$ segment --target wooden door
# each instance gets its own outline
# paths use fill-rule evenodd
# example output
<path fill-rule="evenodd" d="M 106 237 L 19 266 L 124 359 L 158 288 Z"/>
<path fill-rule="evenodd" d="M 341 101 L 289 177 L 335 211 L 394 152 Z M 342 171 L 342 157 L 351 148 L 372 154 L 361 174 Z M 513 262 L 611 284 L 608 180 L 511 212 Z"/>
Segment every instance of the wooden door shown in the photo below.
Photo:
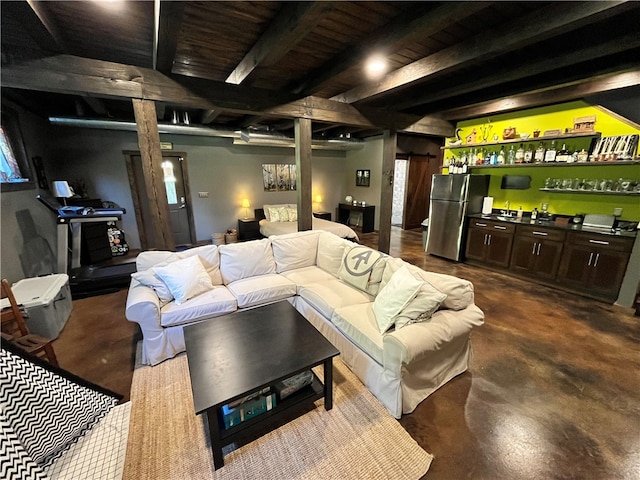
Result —
<path fill-rule="evenodd" d="M 431 191 L 432 175 L 439 172 L 439 163 L 436 157 L 428 155 L 410 155 L 408 158 L 407 179 L 405 193 L 405 206 L 403 214 L 403 228 L 408 229 L 419 228 L 424 219 L 429 217 L 429 199 Z"/>
<path fill-rule="evenodd" d="M 504 267 L 508 267 L 510 258 L 513 240 L 513 235 L 510 233 L 503 233 L 493 232 L 489 234 L 487 241 L 487 249 L 486 262 Z"/>

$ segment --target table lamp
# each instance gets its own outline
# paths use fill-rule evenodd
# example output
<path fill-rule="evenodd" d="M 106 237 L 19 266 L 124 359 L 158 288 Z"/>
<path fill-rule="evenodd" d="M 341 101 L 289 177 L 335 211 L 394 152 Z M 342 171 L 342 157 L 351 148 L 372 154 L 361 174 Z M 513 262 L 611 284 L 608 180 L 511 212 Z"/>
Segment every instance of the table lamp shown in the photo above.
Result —
<path fill-rule="evenodd" d="M 53 193 L 55 197 L 62 198 L 65 206 L 67 205 L 66 198 L 74 197 L 74 193 L 67 181 L 54 181 L 52 185 Z"/>
<path fill-rule="evenodd" d="M 242 200 L 242 207 L 245 208 L 245 219 L 249 218 L 248 215 L 248 208 L 250 207 L 250 203 L 248 199 L 246 198 Z"/>

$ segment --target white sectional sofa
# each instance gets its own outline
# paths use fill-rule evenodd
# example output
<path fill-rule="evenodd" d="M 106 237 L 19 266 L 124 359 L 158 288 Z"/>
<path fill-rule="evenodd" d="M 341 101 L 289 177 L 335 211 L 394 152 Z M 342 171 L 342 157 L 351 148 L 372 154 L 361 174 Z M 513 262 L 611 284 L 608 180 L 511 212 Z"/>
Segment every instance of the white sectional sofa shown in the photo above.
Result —
<path fill-rule="evenodd" d="M 286 299 L 330 341 L 340 350 L 343 361 L 396 418 L 413 411 L 421 401 L 452 378 L 468 369 L 471 353 L 469 336 L 472 329 L 483 324 L 483 312 L 474 304 L 473 285 L 469 282 L 452 276 L 432 273 L 363 246 L 347 241 L 327 232 L 307 231 L 246 242 L 219 246 L 206 245 L 178 253 L 161 251 L 142 252 L 137 258 L 137 272 L 133 274 L 126 306 L 126 319 L 139 323 L 143 334 L 142 362 L 155 365 L 185 350 L 183 328 L 185 324 L 208 320 L 228 313 Z"/>

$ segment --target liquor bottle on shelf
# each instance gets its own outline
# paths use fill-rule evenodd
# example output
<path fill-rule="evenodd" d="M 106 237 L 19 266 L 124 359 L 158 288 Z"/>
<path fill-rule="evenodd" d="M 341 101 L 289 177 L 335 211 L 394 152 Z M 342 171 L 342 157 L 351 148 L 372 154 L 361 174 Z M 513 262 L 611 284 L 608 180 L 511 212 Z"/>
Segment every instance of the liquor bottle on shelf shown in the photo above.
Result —
<path fill-rule="evenodd" d="M 462 163 L 461 169 L 461 173 L 464 174 L 468 173 L 468 165 L 466 157 L 465 157 L 463 162 Z"/>
<path fill-rule="evenodd" d="M 557 152 L 556 157 L 556 161 L 559 162 L 570 162 L 571 160 L 571 156 L 570 152 L 566 149 L 566 144 L 563 144 L 562 148 Z"/>
<path fill-rule="evenodd" d="M 552 141 L 551 146 L 546 150 L 544 160 L 546 162 L 555 162 L 556 160 L 556 154 L 555 141 Z"/>
<path fill-rule="evenodd" d="M 522 142 L 519 147 L 516 151 L 515 156 L 515 162 L 516 164 L 520 164 L 523 163 L 524 155 L 524 148 Z"/>
<path fill-rule="evenodd" d="M 470 156 L 470 164 L 472 165 L 476 165 L 478 164 L 477 151 L 476 149 L 472 149 Z"/>
<path fill-rule="evenodd" d="M 478 149 L 477 158 L 477 165 L 481 165 L 484 164 L 484 156 L 483 149 Z"/>
<path fill-rule="evenodd" d="M 532 163 L 533 161 L 533 156 L 534 154 L 532 145 L 530 144 L 531 143 L 527 144 L 525 148 L 523 162 L 526 163 Z"/>
<path fill-rule="evenodd" d="M 542 141 L 540 143 L 534 154 L 534 161 L 537 163 L 543 162 L 545 157 L 545 149 Z"/>
<path fill-rule="evenodd" d="M 497 158 L 497 163 L 500 164 L 505 164 L 505 153 L 503 148 L 501 148 Z"/>
<path fill-rule="evenodd" d="M 507 163 L 511 165 L 513 165 L 515 162 L 515 152 L 514 147 L 512 144 L 511 147 L 508 153 Z"/>
<path fill-rule="evenodd" d="M 497 161 L 498 155 L 495 150 L 490 154 L 490 162 L 488 162 L 492 165 L 495 165 L 499 162 Z"/>

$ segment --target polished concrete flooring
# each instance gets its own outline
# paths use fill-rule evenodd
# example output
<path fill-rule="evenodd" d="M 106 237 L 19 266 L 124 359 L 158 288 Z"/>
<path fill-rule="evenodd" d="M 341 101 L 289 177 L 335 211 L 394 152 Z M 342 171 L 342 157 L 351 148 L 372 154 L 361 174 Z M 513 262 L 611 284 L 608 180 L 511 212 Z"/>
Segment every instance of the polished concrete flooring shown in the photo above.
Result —
<path fill-rule="evenodd" d="M 472 281 L 475 286 L 476 303 L 485 313 L 485 324 L 472 333 L 473 360 L 469 370 L 451 381 L 420 404 L 412 414 L 403 416 L 400 422 L 416 441 L 435 458 L 425 479 L 640 479 L 640 317 L 633 316 L 632 310 L 597 302 L 494 272 L 425 255 L 422 249 L 422 233 L 418 230 L 406 231 L 393 227 L 390 253 L 427 270 L 455 275 Z M 87 379 L 128 396 L 139 329 L 124 318 L 126 289 L 115 293 L 75 301 L 70 321 L 54 344 L 61 366 Z M 377 248 L 377 233 L 360 235 L 363 243 Z"/>

